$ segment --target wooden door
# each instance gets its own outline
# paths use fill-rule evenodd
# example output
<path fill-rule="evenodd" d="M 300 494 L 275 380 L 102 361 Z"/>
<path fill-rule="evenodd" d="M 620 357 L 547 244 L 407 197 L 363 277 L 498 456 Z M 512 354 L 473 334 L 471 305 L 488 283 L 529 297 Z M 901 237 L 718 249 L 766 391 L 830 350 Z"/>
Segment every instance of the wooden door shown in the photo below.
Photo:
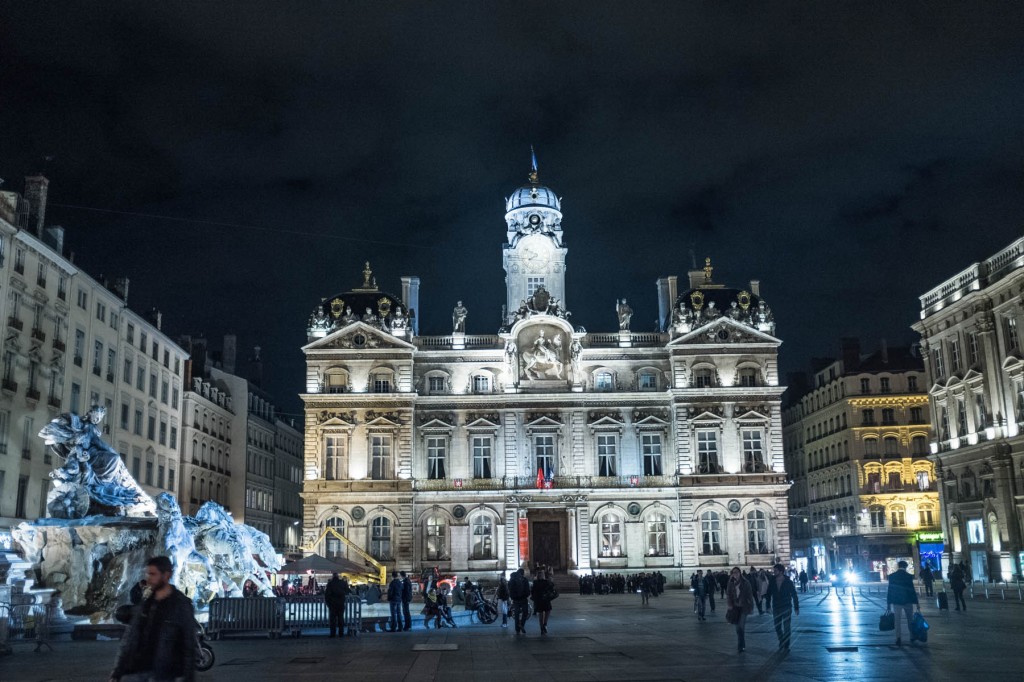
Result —
<path fill-rule="evenodd" d="M 556 521 L 536 521 L 532 523 L 533 539 L 533 565 L 542 565 L 555 569 L 562 568 L 561 553 L 560 522 Z"/>

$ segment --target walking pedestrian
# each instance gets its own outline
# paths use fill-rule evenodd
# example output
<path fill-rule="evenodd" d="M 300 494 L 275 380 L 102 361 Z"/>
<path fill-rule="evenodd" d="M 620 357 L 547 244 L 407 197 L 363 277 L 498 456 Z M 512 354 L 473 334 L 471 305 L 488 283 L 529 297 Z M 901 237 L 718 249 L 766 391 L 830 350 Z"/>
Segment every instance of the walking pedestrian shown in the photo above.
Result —
<path fill-rule="evenodd" d="M 925 588 L 926 596 L 933 596 L 933 588 L 934 576 L 929 566 L 927 564 L 921 569 L 920 578 Z"/>
<path fill-rule="evenodd" d="M 765 611 L 771 610 L 771 594 L 769 589 L 771 580 L 773 576 L 769 575 L 768 571 L 761 569 L 758 573 L 758 588 L 760 597 Z"/>
<path fill-rule="evenodd" d="M 413 596 L 412 583 L 405 571 L 401 571 L 399 574 L 402 580 L 402 607 L 404 624 L 403 631 L 410 631 L 412 627 L 412 622 L 410 610 L 410 605 Z"/>
<path fill-rule="evenodd" d="M 499 608 L 502 615 L 502 627 L 507 629 L 508 616 L 510 608 L 509 597 L 509 589 L 508 582 L 503 572 L 499 579 L 499 583 L 497 588 L 496 597 L 499 603 Z"/>
<path fill-rule="evenodd" d="M 799 576 L 799 580 L 801 588 L 800 591 L 806 593 L 809 579 L 805 569 L 801 569 Z"/>
<path fill-rule="evenodd" d="M 718 572 L 716 578 L 720 592 L 720 598 L 724 600 L 727 595 L 727 588 L 730 578 L 730 574 L 723 570 Z"/>
<path fill-rule="evenodd" d="M 691 580 L 691 588 L 694 592 L 695 610 L 699 621 L 705 621 L 706 599 L 706 585 L 702 570 L 698 570 Z"/>
<path fill-rule="evenodd" d="M 726 590 L 727 594 L 727 620 L 736 626 L 738 653 L 743 653 L 745 649 L 745 626 L 748 615 L 752 613 L 754 606 L 754 600 L 749 581 L 745 579 L 740 567 L 735 567 L 731 570 Z"/>
<path fill-rule="evenodd" d="M 195 617 L 191 600 L 170 583 L 174 571 L 170 559 L 164 556 L 156 556 L 148 560 L 146 568 L 146 594 L 140 605 L 135 608 L 132 619 L 122 639 L 110 680 L 114 682 L 129 678 L 140 680 L 182 680 L 194 682 L 197 638 Z"/>
<path fill-rule="evenodd" d="M 389 626 L 391 632 L 398 632 L 403 629 L 402 598 L 403 585 L 399 576 L 395 575 L 389 584 L 387 592 L 387 600 L 389 604 L 390 612 L 390 619 Z"/>
<path fill-rule="evenodd" d="M 752 595 L 754 599 L 759 615 L 763 615 L 763 609 L 760 589 L 758 571 L 752 566 L 750 566 L 749 571 L 744 577 L 747 579 L 751 587 Z"/>
<path fill-rule="evenodd" d="M 954 565 L 949 572 L 950 585 L 953 592 L 957 611 L 961 611 L 961 604 L 963 607 L 963 611 L 967 611 L 966 603 L 963 596 L 964 591 L 966 587 L 965 574 L 962 565 Z"/>
<path fill-rule="evenodd" d="M 911 628 L 914 606 L 920 611 L 918 596 L 914 587 L 913 577 L 906 571 L 908 563 L 902 560 L 897 563 L 898 569 L 888 577 L 887 608 L 895 607 L 895 623 L 896 645 L 901 647 L 901 616 L 905 614 L 911 643 L 918 640 Z"/>
<path fill-rule="evenodd" d="M 514 572 L 509 582 L 509 590 L 513 613 L 516 634 L 525 634 L 525 626 L 529 613 L 529 600 L 531 593 L 531 587 L 529 582 L 524 573 L 524 569 L 521 568 Z"/>
<path fill-rule="evenodd" d="M 339 577 L 336 571 L 328 582 L 324 592 L 325 603 L 328 609 L 329 623 L 329 637 L 334 638 L 338 634 L 343 638 L 345 634 L 345 608 L 347 596 L 350 592 L 347 581 Z"/>
<path fill-rule="evenodd" d="M 552 607 L 552 602 L 557 596 L 557 592 L 553 583 L 546 579 L 546 572 L 540 571 L 531 588 L 531 594 L 534 604 L 534 608 L 538 616 L 542 635 L 546 635 L 548 631 L 547 625 Z"/>
<path fill-rule="evenodd" d="M 769 582 L 768 593 L 774 619 L 774 623 L 779 642 L 779 650 L 789 650 L 791 637 L 791 619 L 793 614 L 799 615 L 799 602 L 796 589 L 791 579 L 785 575 L 785 567 L 781 564 L 775 564 L 774 569 L 774 578 Z"/>
<path fill-rule="evenodd" d="M 715 612 L 715 595 L 717 584 L 713 573 L 710 569 L 705 576 L 704 580 L 705 584 L 705 590 L 708 600 L 711 614 Z"/>
<path fill-rule="evenodd" d="M 643 606 L 649 605 L 649 601 L 652 587 L 650 575 L 641 575 L 639 579 L 640 584 L 639 589 Z"/>

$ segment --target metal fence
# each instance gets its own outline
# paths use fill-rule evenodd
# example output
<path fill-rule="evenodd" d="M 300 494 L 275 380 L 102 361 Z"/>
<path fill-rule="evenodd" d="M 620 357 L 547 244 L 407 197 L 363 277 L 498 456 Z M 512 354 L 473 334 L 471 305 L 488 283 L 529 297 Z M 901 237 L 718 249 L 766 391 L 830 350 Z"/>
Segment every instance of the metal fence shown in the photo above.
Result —
<path fill-rule="evenodd" d="M 39 651 L 45 648 L 52 650 L 50 643 L 49 612 L 46 604 L 26 604 L 20 605 L 0 604 L 0 652 L 10 652 L 10 643 L 21 642 L 35 643 L 35 651 Z"/>
<path fill-rule="evenodd" d="M 324 600 L 323 596 L 294 596 L 285 598 L 285 619 L 286 629 L 296 636 L 301 634 L 302 630 L 329 628 L 329 611 Z M 355 595 L 349 595 L 346 599 L 344 618 L 346 633 L 351 636 L 356 636 L 362 631 L 362 599 Z"/>
<path fill-rule="evenodd" d="M 228 633 L 264 631 L 272 638 L 278 637 L 285 630 L 285 605 L 283 599 L 275 598 L 216 598 L 210 602 L 207 630 L 212 638 L 217 639 Z"/>
<path fill-rule="evenodd" d="M 1012 582 L 987 583 L 979 581 L 968 583 L 965 592 L 965 597 L 970 599 L 1009 600 L 1024 602 L 1024 584 L 1020 580 Z M 841 593 L 853 591 L 860 596 L 871 595 L 886 595 L 888 587 L 886 583 L 865 583 L 843 587 L 820 582 L 808 584 L 808 592 L 822 594 L 834 589 Z M 947 581 L 935 581 L 933 588 L 933 593 L 944 591 L 953 592 Z M 915 588 L 920 596 L 927 596 L 925 586 L 915 582 Z"/>

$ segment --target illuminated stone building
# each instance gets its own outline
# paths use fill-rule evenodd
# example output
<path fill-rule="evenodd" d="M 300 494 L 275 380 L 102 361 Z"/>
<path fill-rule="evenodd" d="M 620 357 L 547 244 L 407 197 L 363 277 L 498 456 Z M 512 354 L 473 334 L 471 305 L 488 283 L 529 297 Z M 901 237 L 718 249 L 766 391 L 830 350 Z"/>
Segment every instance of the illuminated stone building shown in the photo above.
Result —
<path fill-rule="evenodd" d="M 944 528 L 950 560 L 968 563 L 973 580 L 1013 580 L 1024 568 L 1024 544 L 1020 527 L 1024 524 L 1024 347 L 1021 342 L 1021 326 L 1024 322 L 1024 237 L 989 258 L 962 271 L 921 296 L 920 320 L 912 326 L 920 335 L 927 368 L 932 422 L 935 436 L 931 449 L 941 482 Z"/>
<path fill-rule="evenodd" d="M 928 458 L 928 443 L 931 437 L 923 363 L 909 348 L 888 348 L 885 344 L 874 354 L 862 355 L 857 339 L 844 339 L 839 359 L 818 360 L 808 388 L 788 401 L 782 417 L 787 468 L 795 480 L 790 492 L 790 524 L 796 565 L 807 570 L 834 573 L 852 569 L 887 576 L 901 559 L 908 561 L 913 572 L 925 561 L 933 568 L 941 568 L 942 552 L 937 485 L 934 465 Z"/>
<path fill-rule="evenodd" d="M 360 286 L 323 299 L 312 312 L 307 329 L 304 443 L 304 541 L 314 543 L 330 525 L 393 568 L 417 570 L 428 565 L 460 573 L 480 574 L 538 564 L 569 572 L 661 570 L 675 582 L 695 569 L 789 561 L 787 479 L 784 474 L 775 321 L 755 282 L 733 289 L 715 281 L 711 264 L 689 274 L 689 286 L 681 293 L 675 276 L 656 281 L 662 331 L 643 333 L 631 331 L 631 309 L 620 299 L 605 331 L 587 332 L 567 310 L 570 299 L 560 197 L 538 182 L 535 166 L 528 182 L 506 199 L 503 259 L 507 288 L 500 328 L 485 334 L 469 334 L 467 324 L 491 315 L 472 315 L 456 300 L 436 304 L 454 305 L 451 332 L 438 335 L 418 334 L 419 278 L 403 277 L 401 296 L 380 288 L 367 263 Z M 345 546 L 326 538 L 314 548 L 322 555 L 347 555 Z"/>

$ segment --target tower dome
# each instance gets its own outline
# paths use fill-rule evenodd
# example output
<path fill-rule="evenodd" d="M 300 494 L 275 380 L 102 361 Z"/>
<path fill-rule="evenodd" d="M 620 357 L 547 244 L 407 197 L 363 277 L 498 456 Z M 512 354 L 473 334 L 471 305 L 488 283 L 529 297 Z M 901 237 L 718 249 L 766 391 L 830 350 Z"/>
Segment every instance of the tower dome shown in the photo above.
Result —
<path fill-rule="evenodd" d="M 539 184 L 536 157 L 531 146 L 531 169 L 528 176 L 529 183 L 518 188 L 506 200 L 506 212 L 510 213 L 518 209 L 535 207 L 550 209 L 560 212 L 560 198 L 549 188 Z"/>

